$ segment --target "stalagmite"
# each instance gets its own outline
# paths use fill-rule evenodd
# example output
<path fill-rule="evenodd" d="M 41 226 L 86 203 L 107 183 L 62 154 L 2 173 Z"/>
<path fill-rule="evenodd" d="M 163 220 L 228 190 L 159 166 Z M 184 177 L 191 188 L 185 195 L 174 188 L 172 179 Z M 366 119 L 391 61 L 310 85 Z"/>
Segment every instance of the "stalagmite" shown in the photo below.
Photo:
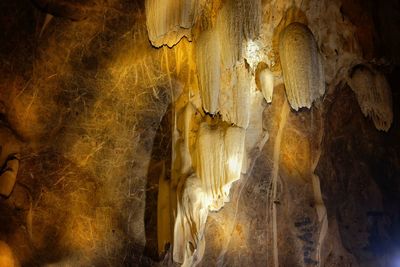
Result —
<path fill-rule="evenodd" d="M 161 0 L 146 0 L 145 8 L 146 10 L 146 22 L 150 41 L 156 48 L 165 45 L 171 47 L 180 41 L 181 38 L 185 36 L 191 39 L 191 28 L 195 21 L 198 10 L 202 1 L 192 0 L 179 0 L 181 1 L 169 0 L 165 1 Z"/>
<path fill-rule="evenodd" d="M 288 101 L 293 109 L 297 111 L 300 108 L 305 107 L 310 108 L 314 100 L 323 95 L 325 91 L 325 81 L 322 63 L 316 42 L 312 33 L 305 24 L 297 23 L 292 23 L 284 29 L 280 36 L 279 51 L 283 74 Z"/>
<path fill-rule="evenodd" d="M 215 29 L 211 29 L 202 33 L 199 38 L 196 45 L 196 62 L 198 74 L 200 91 L 203 109 L 210 114 L 215 114 L 218 109 L 218 104 L 221 82 L 221 46 L 218 33 Z"/>
<path fill-rule="evenodd" d="M 375 127 L 379 130 L 388 131 L 392 123 L 393 119 L 392 95 L 390 86 L 385 77 L 382 73 L 375 71 L 370 67 L 366 65 L 356 65 L 353 69 L 348 80 L 349 85 L 355 93 L 360 107 L 365 117 L 369 117 L 373 120 Z"/>

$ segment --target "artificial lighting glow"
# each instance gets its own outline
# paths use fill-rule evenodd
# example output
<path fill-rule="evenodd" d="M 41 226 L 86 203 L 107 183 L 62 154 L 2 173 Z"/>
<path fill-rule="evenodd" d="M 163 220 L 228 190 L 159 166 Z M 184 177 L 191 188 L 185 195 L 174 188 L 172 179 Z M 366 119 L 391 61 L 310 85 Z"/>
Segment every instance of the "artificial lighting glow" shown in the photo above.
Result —
<path fill-rule="evenodd" d="M 257 65 L 261 60 L 261 47 L 259 43 L 259 42 L 251 40 L 250 40 L 246 43 L 245 54 L 244 56 L 248 64 L 254 69 L 255 69 Z"/>
<path fill-rule="evenodd" d="M 240 175 L 241 167 L 242 166 L 241 162 L 238 161 L 237 157 L 230 157 L 228 160 L 228 165 L 230 172 L 236 175 Z M 238 176 L 237 179 L 239 178 Z"/>

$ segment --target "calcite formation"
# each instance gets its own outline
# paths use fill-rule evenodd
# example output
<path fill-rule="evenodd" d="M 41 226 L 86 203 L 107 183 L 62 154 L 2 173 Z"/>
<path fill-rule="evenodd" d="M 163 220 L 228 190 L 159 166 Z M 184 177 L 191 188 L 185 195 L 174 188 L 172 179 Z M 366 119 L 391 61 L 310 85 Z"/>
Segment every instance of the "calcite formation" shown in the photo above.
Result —
<path fill-rule="evenodd" d="M 193 173 L 191 176 L 184 180 L 184 184 L 180 187 L 180 191 L 178 195 L 178 208 L 174 228 L 173 259 L 184 266 L 193 266 L 201 260 L 205 249 L 204 230 L 208 214 L 209 197 L 204 189 L 202 181 Z"/>
<path fill-rule="evenodd" d="M 146 3 L 146 9 L 147 27 L 150 40 L 154 46 L 159 47 L 163 45 L 172 46 L 179 42 L 180 39 L 184 37 L 191 39 L 191 29 L 199 12 L 202 1 L 190 0 L 181 0 L 177 1 L 171 0 L 164 1 L 162 0 L 148 0 Z"/>
<path fill-rule="evenodd" d="M 349 75 L 348 82 L 356 95 L 360 107 L 364 115 L 372 120 L 375 126 L 378 130 L 387 131 L 390 129 L 393 120 L 392 95 L 390 86 L 386 79 L 385 75 L 369 66 L 365 65 L 356 65 L 351 71 Z"/>
<path fill-rule="evenodd" d="M 266 69 L 261 70 L 259 74 L 259 81 L 262 92 L 264 97 L 268 104 L 272 102 L 273 91 L 274 85 L 274 79 L 273 74 L 268 68 L 264 68 Z"/>
<path fill-rule="evenodd" d="M 210 29 L 200 34 L 196 44 L 196 62 L 198 74 L 200 93 L 201 96 L 203 109 L 210 114 L 215 114 L 218 109 L 218 104 L 221 86 L 221 51 L 222 49 L 218 32 L 214 29 Z"/>
<path fill-rule="evenodd" d="M 316 42 L 312 33 L 306 25 L 296 22 L 287 26 L 280 35 L 279 53 L 288 101 L 293 109 L 297 110 L 303 107 L 310 108 L 314 100 L 323 95 L 325 91 L 325 81 L 323 68 L 318 48 Z"/>

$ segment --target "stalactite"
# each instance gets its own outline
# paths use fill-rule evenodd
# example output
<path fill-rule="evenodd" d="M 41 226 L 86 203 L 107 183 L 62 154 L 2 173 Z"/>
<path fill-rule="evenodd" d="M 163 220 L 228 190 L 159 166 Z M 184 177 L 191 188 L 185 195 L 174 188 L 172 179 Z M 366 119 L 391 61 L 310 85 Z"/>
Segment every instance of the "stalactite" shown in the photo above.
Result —
<path fill-rule="evenodd" d="M 272 101 L 273 92 L 274 86 L 274 78 L 273 73 L 267 68 L 265 68 L 261 70 L 256 74 L 256 79 L 258 79 L 259 86 L 267 103 L 271 103 Z"/>
<path fill-rule="evenodd" d="M 209 198 L 207 194 L 204 190 L 202 181 L 194 174 L 190 175 L 178 189 L 178 204 L 177 213 L 175 221 L 174 232 L 173 257 L 174 261 L 182 264 L 182 266 L 195 266 L 198 261 L 200 261 L 203 255 L 205 247 L 205 242 L 203 237 L 205 225 L 208 213 Z"/>
<path fill-rule="evenodd" d="M 227 122 L 243 128 L 247 128 L 249 123 L 251 94 L 254 78 L 250 72 L 246 68 L 244 63 L 240 64 L 237 64 L 235 68 L 230 72 L 226 72 L 224 76 L 226 79 L 222 84 L 220 97 L 219 102 L 219 110 L 223 120 Z"/>
<path fill-rule="evenodd" d="M 200 127 L 196 147 L 196 174 L 192 174 L 189 178 L 182 180 L 181 184 L 178 188 L 178 206 L 174 229 L 174 260 L 186 266 L 193 266 L 197 260 L 201 260 L 204 249 L 204 242 L 203 238 L 205 221 L 209 210 L 219 210 L 229 199 L 229 193 L 232 183 L 240 178 L 244 153 L 245 130 L 238 127 L 231 127 L 218 125 L 210 125 L 210 122 L 203 122 Z"/>
<path fill-rule="evenodd" d="M 285 85 L 288 100 L 292 108 L 297 111 L 300 108 L 305 107 L 310 108 L 314 100 L 323 95 L 325 91 L 325 81 L 322 63 L 316 42 L 312 33 L 305 24 L 297 23 L 292 23 L 283 30 L 280 37 L 279 51 Z"/>
<path fill-rule="evenodd" d="M 229 191 L 232 183 L 240 179 L 242 167 L 243 160 L 245 153 L 245 146 L 244 148 L 245 140 L 245 130 L 241 128 L 237 127 L 230 127 L 225 131 L 224 142 L 224 160 L 225 164 L 224 169 L 225 174 L 224 176 L 225 180 L 223 186 L 224 202 L 229 202 Z"/>
<path fill-rule="evenodd" d="M 383 74 L 366 65 L 357 65 L 352 70 L 349 76 L 348 81 L 349 85 L 355 93 L 360 107 L 364 115 L 371 118 L 376 128 L 383 131 L 388 131 L 391 125 L 393 120 L 392 95 L 390 86 Z"/>
<path fill-rule="evenodd" d="M 231 69 L 242 56 L 244 41 L 256 39 L 259 35 L 261 22 L 261 0 L 249 0 L 251 1 L 243 0 L 228 0 L 219 12 L 217 20 L 217 30 L 221 38 L 223 50 L 221 52 L 222 61 L 224 68 Z"/>
<path fill-rule="evenodd" d="M 218 33 L 215 29 L 211 29 L 204 32 L 202 32 L 197 41 L 196 46 L 196 62 L 199 81 L 200 93 L 202 101 L 203 109 L 210 114 L 215 114 L 218 109 L 218 103 L 220 91 L 221 81 L 221 48 L 220 37 Z"/>
<path fill-rule="evenodd" d="M 146 7 L 146 19 L 149 38 L 152 44 L 157 47 L 164 45 L 171 47 L 180 41 L 181 38 L 185 36 L 191 39 L 191 29 L 195 22 L 197 13 L 198 13 L 202 1 L 190 0 L 182 0 L 178 1 L 170 0 L 165 1 L 161 0 L 146 0 L 145 9 Z"/>
<path fill-rule="evenodd" d="M 224 143 L 223 137 L 224 135 L 223 128 L 218 126 L 212 126 L 205 122 L 200 126 L 196 148 L 196 164 L 195 168 L 198 176 L 202 182 L 202 186 L 207 196 L 207 198 L 211 200 L 211 210 L 217 210 L 221 208 L 223 203 L 223 194 L 222 187 L 225 179 L 224 166 Z"/>

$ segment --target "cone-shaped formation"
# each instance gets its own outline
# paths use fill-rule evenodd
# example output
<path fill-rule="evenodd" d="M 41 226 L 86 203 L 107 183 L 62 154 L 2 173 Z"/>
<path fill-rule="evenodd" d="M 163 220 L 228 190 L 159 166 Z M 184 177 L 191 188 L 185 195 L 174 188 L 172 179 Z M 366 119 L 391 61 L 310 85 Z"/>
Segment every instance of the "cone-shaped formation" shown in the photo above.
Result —
<path fill-rule="evenodd" d="M 393 121 L 392 99 L 391 88 L 384 75 L 371 69 L 371 68 L 365 65 L 358 65 L 353 68 L 348 81 L 350 86 L 355 93 L 360 107 L 364 115 L 371 118 L 376 128 L 383 131 L 388 131 Z"/>
<path fill-rule="evenodd" d="M 261 70 L 259 74 L 259 79 L 261 90 L 265 99 L 268 102 L 266 103 L 271 103 L 272 101 L 273 92 L 274 86 L 274 79 L 273 74 L 268 68 Z"/>
<path fill-rule="evenodd" d="M 297 111 L 300 108 L 305 107 L 310 108 L 314 100 L 323 95 L 325 91 L 325 82 L 323 68 L 317 45 L 313 35 L 306 25 L 299 23 L 292 23 L 283 30 L 280 37 L 279 51 L 283 74 L 287 97 L 292 108 Z"/>

